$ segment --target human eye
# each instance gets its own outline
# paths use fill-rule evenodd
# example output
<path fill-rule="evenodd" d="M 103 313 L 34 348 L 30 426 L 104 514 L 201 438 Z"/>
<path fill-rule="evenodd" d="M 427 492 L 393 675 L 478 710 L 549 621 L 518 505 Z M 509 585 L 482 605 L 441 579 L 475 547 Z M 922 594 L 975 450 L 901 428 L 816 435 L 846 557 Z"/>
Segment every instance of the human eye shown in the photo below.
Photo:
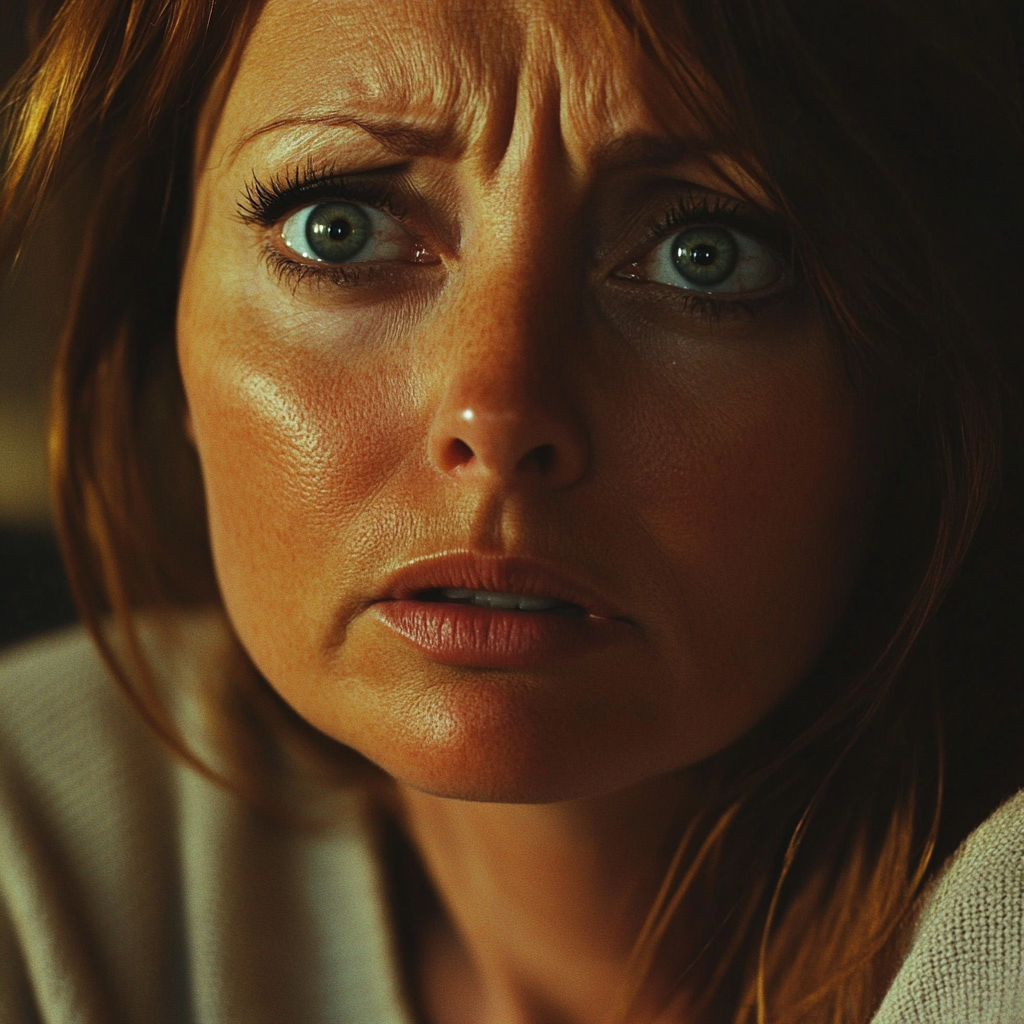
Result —
<path fill-rule="evenodd" d="M 242 220 L 260 227 L 264 259 L 279 278 L 290 280 L 295 287 L 304 282 L 357 285 L 396 279 L 401 269 L 437 261 L 404 224 L 406 213 L 393 182 L 383 175 L 339 175 L 305 166 L 264 182 L 254 176 L 246 187 L 238 207 Z"/>
<path fill-rule="evenodd" d="M 646 280 L 691 291 L 748 297 L 777 286 L 784 276 L 785 264 L 767 245 L 743 233 L 722 225 L 706 224 L 687 228 L 657 245 L 637 266 Z"/>
<path fill-rule="evenodd" d="M 280 229 L 280 239 L 289 249 L 304 260 L 336 265 L 397 260 L 410 257 L 411 237 L 393 217 L 365 205 L 341 200 L 334 200 L 309 205 L 288 216 Z"/>
<path fill-rule="evenodd" d="M 748 302 L 778 294 L 792 282 L 790 263 L 780 254 L 782 246 L 777 238 L 769 241 L 766 235 L 779 235 L 766 225 L 753 225 L 754 218 L 743 213 L 735 203 L 725 200 L 685 197 L 651 228 L 656 244 L 646 243 L 646 250 L 617 272 L 617 276 L 642 284 L 652 284 L 680 290 L 694 300 L 702 297 L 721 304 L 741 300 Z"/>

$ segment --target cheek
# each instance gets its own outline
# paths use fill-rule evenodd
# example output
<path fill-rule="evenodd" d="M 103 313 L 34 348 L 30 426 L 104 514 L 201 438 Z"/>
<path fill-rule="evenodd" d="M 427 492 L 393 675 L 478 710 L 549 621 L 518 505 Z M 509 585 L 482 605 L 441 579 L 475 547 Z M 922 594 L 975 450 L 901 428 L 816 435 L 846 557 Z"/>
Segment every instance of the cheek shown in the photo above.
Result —
<path fill-rule="evenodd" d="M 179 321 L 179 350 L 194 434 L 203 470 L 213 554 L 225 605 L 244 644 L 268 678 L 304 671 L 331 640 L 339 618 L 339 595 L 353 593 L 352 568 L 386 545 L 389 511 L 378 502 L 371 516 L 367 507 L 414 448 L 418 385 L 407 369 L 361 357 L 361 324 L 350 321 L 345 339 L 327 337 L 298 323 L 283 331 L 281 320 L 259 317 L 237 304 L 221 319 L 194 319 L 184 302 Z M 341 549 L 350 559 L 329 557 Z"/>
<path fill-rule="evenodd" d="M 811 336 L 815 343 L 773 350 L 769 339 L 743 358 L 688 361 L 685 376 L 664 373 L 646 390 L 644 403 L 632 406 L 632 425 L 624 434 L 634 440 L 626 461 L 637 468 L 635 486 L 645 497 L 640 513 L 646 534 L 654 538 L 667 567 L 663 587 L 676 595 L 680 630 L 675 641 L 668 626 L 665 639 L 684 663 L 698 657 L 741 695 L 745 681 L 757 682 L 770 697 L 797 680 L 826 642 L 844 608 L 863 551 L 868 505 L 869 442 L 859 406 L 823 339 Z"/>
<path fill-rule="evenodd" d="M 698 397 L 673 395 L 676 414 L 647 423 L 643 433 L 652 465 L 647 475 L 652 512 L 680 535 L 698 534 L 714 548 L 740 543 L 742 549 L 760 549 L 766 559 L 774 549 L 785 550 L 798 534 L 813 547 L 833 532 L 848 505 L 848 498 L 859 491 L 859 467 L 863 452 L 857 436 L 856 415 L 851 402 L 835 388 L 821 388 L 821 379 L 797 377 L 762 381 L 748 394 L 715 392 L 712 385 Z"/>
<path fill-rule="evenodd" d="M 620 785 L 633 772 L 657 773 L 708 756 L 745 732 L 798 680 L 821 649 L 841 612 L 859 556 L 866 458 L 859 413 L 823 340 L 805 329 L 791 345 L 766 339 L 683 349 L 678 364 L 588 337 L 584 368 L 594 468 L 587 482 L 534 504 L 518 499 L 509 505 L 531 542 L 554 537 L 550 549 L 596 568 L 641 625 L 642 642 L 577 669 L 560 669 L 542 686 L 496 688 L 488 677 L 476 689 L 417 661 L 403 646 L 388 647 L 367 617 L 368 580 L 399 551 L 440 550 L 468 537 L 465 502 L 440 485 L 427 464 L 426 439 L 438 349 L 348 312 L 344 323 L 317 310 L 301 317 L 240 294 L 211 274 L 203 290 L 182 286 L 178 339 L 182 370 L 205 481 L 215 561 L 227 611 L 247 651 L 285 698 L 321 730 L 351 744 L 401 777 L 437 777 L 440 789 L 470 775 L 486 782 L 494 774 L 513 781 L 559 774 Z M 572 768 L 552 767 L 553 751 L 565 752 Z"/>

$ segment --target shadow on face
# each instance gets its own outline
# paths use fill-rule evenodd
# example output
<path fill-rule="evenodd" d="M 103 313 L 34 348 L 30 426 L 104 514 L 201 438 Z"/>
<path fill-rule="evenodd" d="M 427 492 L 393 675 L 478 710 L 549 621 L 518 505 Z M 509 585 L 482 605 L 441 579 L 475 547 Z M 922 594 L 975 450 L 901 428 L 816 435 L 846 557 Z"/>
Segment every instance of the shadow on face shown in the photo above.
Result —
<path fill-rule="evenodd" d="M 195 180 L 194 217 L 180 300 L 177 339 L 192 428 L 205 479 L 216 568 L 229 615 L 250 656 L 280 694 L 318 729 L 362 752 L 400 780 L 432 792 L 475 799 L 543 801 L 607 791 L 709 757 L 750 729 L 797 683 L 824 646 L 844 608 L 862 552 L 869 476 L 866 420 L 833 347 L 786 258 L 785 227 L 721 172 L 731 164 L 680 111 L 652 110 L 643 97 L 669 93 L 653 69 L 583 4 L 359 4 L 337 0 L 301 7 L 270 0 L 220 109 L 209 111 L 210 145 Z"/>

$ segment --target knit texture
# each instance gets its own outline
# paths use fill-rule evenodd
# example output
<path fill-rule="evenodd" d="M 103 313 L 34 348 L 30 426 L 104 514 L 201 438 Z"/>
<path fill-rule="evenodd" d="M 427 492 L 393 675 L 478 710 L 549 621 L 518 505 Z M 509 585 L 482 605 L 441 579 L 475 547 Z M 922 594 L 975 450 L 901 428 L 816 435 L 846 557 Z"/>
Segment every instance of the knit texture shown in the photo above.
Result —
<path fill-rule="evenodd" d="M 910 949 L 872 1024 L 1021 1024 L 1024 1020 L 1024 791 L 1005 804 L 970 835 L 947 864 L 928 895 Z"/>
<path fill-rule="evenodd" d="M 0 1024 L 410 1024 L 390 925 L 391 917 L 375 834 L 359 794 L 354 792 L 332 827 L 310 832 L 272 824 L 167 755 L 114 688 L 84 632 L 74 629 L 23 646 L 0 657 Z M 972 834 L 945 868 L 927 897 L 909 953 L 872 1024 L 1024 1024 L 1024 793 L 1008 803 Z M 181 621 L 151 653 L 157 668 L 181 692 L 204 688 L 224 643 L 224 629 L 215 619 L 198 617 Z"/>

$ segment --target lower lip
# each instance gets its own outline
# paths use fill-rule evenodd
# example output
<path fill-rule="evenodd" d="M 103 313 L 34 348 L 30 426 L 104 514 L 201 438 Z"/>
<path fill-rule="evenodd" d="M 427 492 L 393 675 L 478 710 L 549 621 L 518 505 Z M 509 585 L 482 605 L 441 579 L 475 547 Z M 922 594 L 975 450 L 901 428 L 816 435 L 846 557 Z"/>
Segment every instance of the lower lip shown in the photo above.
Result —
<path fill-rule="evenodd" d="M 456 666 L 501 669 L 523 669 L 538 668 L 555 661 L 592 652 L 613 641 L 626 624 L 617 620 L 594 617 L 488 609 L 454 603 L 395 600 L 378 603 L 373 606 L 380 619 L 434 661 Z"/>

